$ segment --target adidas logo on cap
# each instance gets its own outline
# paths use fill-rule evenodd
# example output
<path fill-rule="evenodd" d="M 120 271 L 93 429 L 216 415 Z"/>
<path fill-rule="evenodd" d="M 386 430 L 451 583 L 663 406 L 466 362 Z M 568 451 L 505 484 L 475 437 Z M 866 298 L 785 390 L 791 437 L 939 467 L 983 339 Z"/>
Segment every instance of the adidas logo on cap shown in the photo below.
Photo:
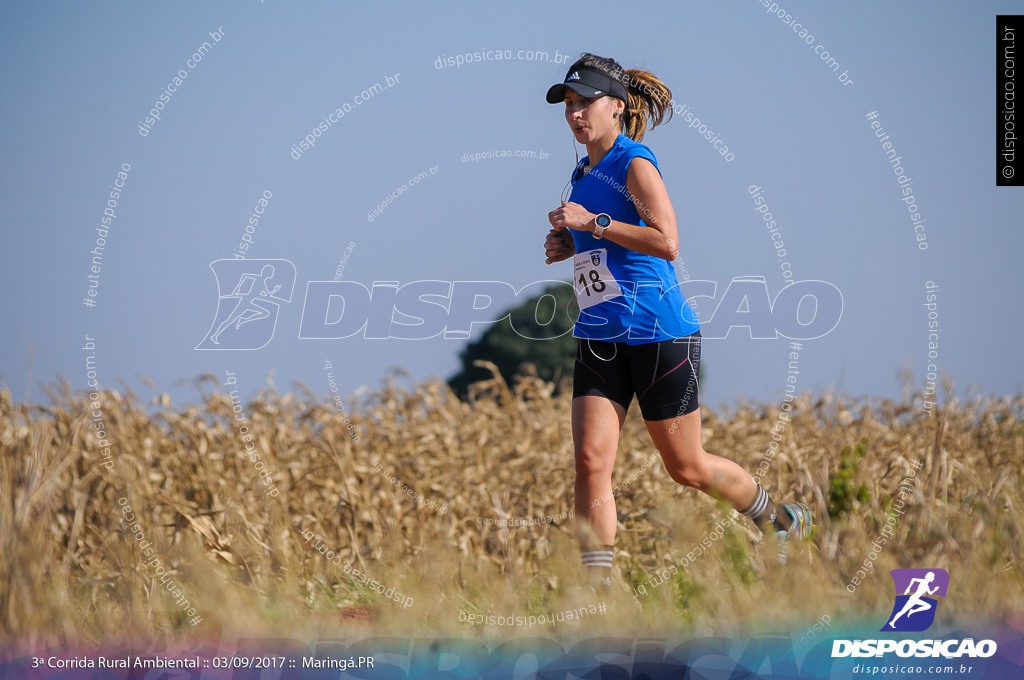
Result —
<path fill-rule="evenodd" d="M 573 72 L 571 75 L 566 78 L 566 82 L 567 82 L 580 79 L 578 72 Z"/>

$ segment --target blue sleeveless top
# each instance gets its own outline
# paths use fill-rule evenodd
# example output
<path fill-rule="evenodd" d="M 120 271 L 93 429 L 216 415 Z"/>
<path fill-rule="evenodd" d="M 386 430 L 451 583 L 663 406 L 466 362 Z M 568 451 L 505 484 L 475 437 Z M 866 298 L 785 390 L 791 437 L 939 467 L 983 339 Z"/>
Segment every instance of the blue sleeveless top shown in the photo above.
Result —
<path fill-rule="evenodd" d="M 574 328 L 574 337 L 636 345 L 688 336 L 699 329 L 698 318 L 680 292 L 677 278 L 671 262 L 626 248 L 606 238 L 595 239 L 591 232 L 570 230 L 578 253 L 604 248 L 607 252 L 606 262 L 623 295 L 582 310 Z M 634 225 L 647 226 L 632 202 L 626 186 L 627 169 L 631 160 L 636 157 L 647 159 L 657 168 L 656 158 L 648 147 L 620 134 L 613 146 L 597 165 L 573 184 L 570 199 L 595 214 L 606 213 L 614 220 Z M 582 160 L 580 168 L 588 162 L 588 157 Z"/>

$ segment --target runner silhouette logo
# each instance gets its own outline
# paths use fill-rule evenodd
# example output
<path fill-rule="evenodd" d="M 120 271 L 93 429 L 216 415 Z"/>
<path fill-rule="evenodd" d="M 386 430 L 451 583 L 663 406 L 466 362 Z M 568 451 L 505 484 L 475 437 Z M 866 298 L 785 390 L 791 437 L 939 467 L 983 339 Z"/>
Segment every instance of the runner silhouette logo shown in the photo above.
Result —
<path fill-rule="evenodd" d="M 266 346 L 273 337 L 281 304 L 291 302 L 296 278 L 296 269 L 290 261 L 283 259 L 250 260 L 222 259 L 209 264 L 216 277 L 219 297 L 216 314 L 210 329 L 203 340 L 195 349 L 200 350 L 232 349 L 237 350 L 255 350 Z"/>
<path fill-rule="evenodd" d="M 946 597 L 949 580 L 949 574 L 945 569 L 932 569 L 895 569 L 890 572 L 896 588 L 895 604 L 887 622 L 881 631 L 917 632 L 924 631 L 933 624 L 938 602 L 937 597 Z"/>

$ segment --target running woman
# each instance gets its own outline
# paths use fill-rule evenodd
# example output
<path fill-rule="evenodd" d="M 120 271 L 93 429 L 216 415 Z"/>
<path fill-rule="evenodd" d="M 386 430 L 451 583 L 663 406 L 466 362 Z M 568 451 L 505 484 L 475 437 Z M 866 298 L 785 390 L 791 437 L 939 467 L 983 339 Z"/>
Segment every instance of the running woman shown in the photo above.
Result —
<path fill-rule="evenodd" d="M 764 533 L 777 535 L 779 560 L 785 563 L 785 543 L 791 538 L 808 536 L 813 521 L 807 506 L 797 503 L 776 504 L 759 484 L 738 464 L 703 450 L 698 385 L 701 338 L 698 319 L 680 292 L 673 266 L 678 247 L 676 218 L 653 153 L 641 142 L 648 125 L 659 125 L 670 108 L 671 91 L 651 73 L 636 69 L 624 70 L 616 61 L 586 53 L 567 70 L 564 81 L 549 88 L 545 99 L 551 104 L 564 103 L 566 120 L 576 140 L 586 146 L 588 155 L 578 162 L 559 207 L 549 213 L 551 228 L 544 245 L 548 264 L 574 258 L 573 282 L 581 311 L 573 332 L 578 339 L 571 414 L 575 461 L 575 513 L 583 566 L 591 581 L 610 586 L 617 518 L 611 482 L 620 432 L 634 393 L 651 437 L 672 479 L 723 500 L 753 521 Z"/>
<path fill-rule="evenodd" d="M 931 609 L 934 604 L 923 599 L 923 595 L 933 595 L 939 588 L 938 584 L 933 588 L 928 587 L 935 577 L 935 573 L 929 571 L 924 578 L 912 579 L 905 591 L 904 595 L 910 595 L 904 606 L 899 613 L 898 612 L 888 624 L 889 628 L 894 628 L 896 620 L 906 612 L 908 618 L 914 614 Z M 916 592 L 911 595 L 910 592 L 914 587 L 914 583 L 918 584 Z"/>

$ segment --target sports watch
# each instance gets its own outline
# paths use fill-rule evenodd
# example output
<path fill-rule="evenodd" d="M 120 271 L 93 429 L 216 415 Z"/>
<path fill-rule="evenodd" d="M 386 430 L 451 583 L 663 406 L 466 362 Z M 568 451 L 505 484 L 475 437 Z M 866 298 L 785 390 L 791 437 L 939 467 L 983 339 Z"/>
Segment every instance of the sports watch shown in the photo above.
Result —
<path fill-rule="evenodd" d="M 609 215 L 605 213 L 600 213 L 595 218 L 595 223 L 596 225 L 593 232 L 593 236 L 595 239 L 599 239 L 603 238 L 604 232 L 612 225 L 612 220 Z"/>

